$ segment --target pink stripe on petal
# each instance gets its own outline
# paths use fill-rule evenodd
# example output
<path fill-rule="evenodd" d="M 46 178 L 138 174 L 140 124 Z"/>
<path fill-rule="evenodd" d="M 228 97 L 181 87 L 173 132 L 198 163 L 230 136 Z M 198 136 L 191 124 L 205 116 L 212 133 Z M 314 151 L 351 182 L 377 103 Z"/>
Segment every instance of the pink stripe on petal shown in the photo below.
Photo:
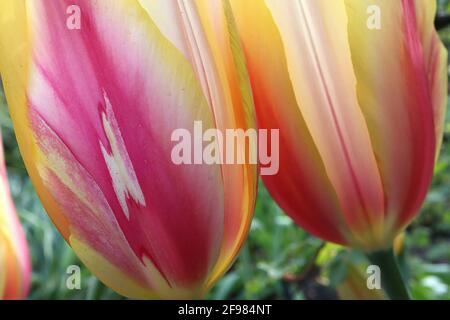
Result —
<path fill-rule="evenodd" d="M 407 81 L 406 84 L 410 91 L 414 93 L 414 101 L 411 105 L 415 105 L 414 111 L 419 122 L 421 123 L 414 127 L 423 128 L 416 136 L 417 143 L 415 147 L 420 158 L 415 160 L 418 167 L 414 173 L 409 192 L 409 201 L 405 203 L 404 210 L 401 215 L 398 222 L 402 224 L 414 217 L 422 204 L 431 183 L 436 152 L 437 139 L 435 133 L 434 113 L 431 86 L 429 82 L 423 46 L 421 42 L 417 21 L 416 10 L 412 1 L 402 0 L 403 13 L 406 42 L 406 49 L 409 54 L 408 59 L 410 64 L 406 76 Z"/>

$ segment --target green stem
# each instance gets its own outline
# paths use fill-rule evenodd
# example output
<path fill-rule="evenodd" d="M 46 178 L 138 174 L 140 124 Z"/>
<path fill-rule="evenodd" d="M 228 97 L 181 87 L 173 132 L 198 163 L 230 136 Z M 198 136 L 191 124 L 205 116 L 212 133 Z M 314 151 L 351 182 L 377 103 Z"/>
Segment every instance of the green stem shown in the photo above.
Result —
<path fill-rule="evenodd" d="M 411 300 L 411 297 L 399 268 L 396 257 L 392 248 L 388 249 L 367 254 L 368 257 L 372 264 L 379 266 L 381 270 L 381 281 L 384 290 L 391 300 Z"/>

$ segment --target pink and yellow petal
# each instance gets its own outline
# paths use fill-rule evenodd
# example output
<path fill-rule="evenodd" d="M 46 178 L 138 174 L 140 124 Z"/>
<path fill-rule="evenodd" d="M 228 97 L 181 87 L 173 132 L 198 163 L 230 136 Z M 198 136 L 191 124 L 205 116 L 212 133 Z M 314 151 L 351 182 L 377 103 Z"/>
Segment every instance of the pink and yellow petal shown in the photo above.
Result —
<path fill-rule="evenodd" d="M 272 195 L 282 207 L 300 224 L 314 234 L 339 243 L 345 243 L 348 233 L 345 224 L 341 218 L 341 210 L 335 193 L 325 172 L 322 161 L 297 104 L 289 74 L 281 37 L 269 9 L 264 2 L 256 0 L 245 1 L 231 1 L 231 3 L 243 44 L 250 75 L 260 128 L 271 129 L 280 129 L 280 170 L 277 175 L 263 177 L 265 183 Z M 308 183 L 298 183 L 303 180 Z"/>
<path fill-rule="evenodd" d="M 250 84 L 243 54 L 230 5 L 227 1 L 213 1 L 197 0 L 192 10 L 196 10 L 200 20 L 210 55 L 216 70 L 213 81 L 209 82 L 210 86 L 216 86 L 215 92 L 221 92 L 222 99 L 212 103 L 216 125 L 223 133 L 228 129 L 254 129 L 256 122 Z M 209 286 L 217 281 L 222 274 L 226 272 L 236 257 L 247 235 L 250 225 L 255 204 L 257 184 L 257 165 L 249 163 L 241 165 L 237 164 L 232 165 L 228 164 L 222 166 L 222 174 L 224 181 L 225 218 L 224 223 L 224 235 L 221 248 L 221 253 L 209 280 Z M 252 146 L 248 145 L 238 145 L 248 155 Z"/>
<path fill-rule="evenodd" d="M 180 50 L 193 66 L 198 81 L 201 85 L 205 97 L 213 113 L 215 126 L 223 132 L 228 129 L 241 128 L 246 130 L 255 126 L 253 104 L 250 87 L 243 57 L 229 4 L 225 1 L 174 1 L 164 2 L 140 0 L 140 2 L 165 36 Z M 257 174 L 256 165 L 223 165 L 222 174 L 224 186 L 224 231 L 220 254 L 208 282 L 208 287 L 212 285 L 228 268 L 234 259 L 245 238 L 250 225 L 256 194 Z M 164 10 L 157 10 L 158 5 L 165 5 Z"/>
<path fill-rule="evenodd" d="M 379 241 L 382 236 L 380 228 L 384 218 L 384 194 L 376 159 L 372 151 L 372 145 L 364 116 L 359 107 L 355 88 L 356 80 L 352 72 L 352 56 L 348 45 L 347 18 L 344 2 L 335 1 L 331 2 L 325 0 L 311 1 L 268 1 L 266 2 L 280 31 L 284 47 L 289 72 L 299 109 L 304 119 L 324 164 L 325 169 L 336 192 L 347 224 L 357 233 L 371 234 L 372 241 Z"/>
<path fill-rule="evenodd" d="M 448 92 L 448 53 L 446 48 L 442 42 L 434 26 L 434 22 L 437 9 L 437 5 L 436 1 L 426 1 L 414 0 L 414 7 L 416 14 L 417 29 L 420 34 L 421 43 L 423 47 L 424 62 L 430 90 L 434 116 L 435 133 L 437 142 L 436 151 L 436 156 L 438 156 L 441 149 L 442 140 L 444 131 L 445 118 L 447 106 Z"/>
<path fill-rule="evenodd" d="M 38 174 L 33 179 L 41 195 L 50 196 L 54 205 L 47 207 L 50 215 L 57 217 L 56 222 L 63 220 L 66 238 L 72 243 L 73 239 L 90 247 L 110 263 L 118 265 L 125 274 L 139 275 L 136 270 L 127 270 L 126 258 L 136 256 L 141 265 L 151 262 L 171 288 L 202 286 L 219 253 L 221 243 L 223 212 L 222 178 L 219 166 L 202 166 L 178 167 L 172 164 L 170 149 L 171 134 L 174 129 L 185 128 L 191 131 L 195 119 L 203 121 L 205 127 L 214 127 L 214 121 L 191 67 L 185 58 L 157 29 L 146 13 L 136 1 L 121 0 L 112 4 L 99 1 L 76 1 L 83 11 L 81 30 L 67 30 L 65 9 L 70 3 L 64 1 L 44 6 L 40 1 L 29 4 L 32 15 L 30 33 L 33 49 L 28 58 L 33 57 L 28 77 L 18 80 L 28 99 L 10 103 L 11 108 L 21 108 L 23 118 L 13 117 L 17 126 L 30 127 L 40 147 L 33 146 L 28 166 Z M 117 261 L 112 255 L 109 247 L 116 242 L 122 255 Z M 90 223 L 105 231 L 83 230 Z M 6 81 L 18 81 L 12 72 L 5 75 Z M 79 221 L 69 212 L 77 212 L 87 221 Z M 94 233 L 96 239 L 88 239 Z M 89 253 L 89 259 L 97 256 Z"/>
<path fill-rule="evenodd" d="M 0 134 L 0 299 L 22 299 L 27 297 L 30 283 L 31 273 L 31 269 L 29 253 L 25 235 L 23 231 L 12 200 L 9 188 L 3 154 L 3 148 L 1 140 L 1 132 Z"/>
<path fill-rule="evenodd" d="M 6 240 L 4 236 L 2 231 L 0 231 L 0 265 L 2 266 L 6 266 Z M 4 291 L 5 293 L 7 275 L 5 269 L 7 268 L 3 268 L 1 269 L 0 270 L 0 299 L 3 299 Z"/>
<path fill-rule="evenodd" d="M 26 298 L 28 293 L 29 279 L 24 278 L 23 267 L 18 257 L 18 253 L 12 241 L 8 231 L 3 228 L 0 228 L 0 267 L 1 265 L 0 274 L 0 300 L 13 300 Z"/>
<path fill-rule="evenodd" d="M 371 30 L 366 27 L 367 15 L 363 15 L 371 1 L 345 0 L 349 19 L 349 39 L 357 81 L 358 99 L 368 125 L 373 146 L 378 162 L 386 196 L 386 212 L 385 235 L 392 240 L 397 230 L 407 224 L 416 213 L 423 201 L 431 180 L 436 153 L 436 142 L 441 140 L 446 78 L 444 63 L 447 55 L 436 37 L 433 25 L 433 17 L 435 13 L 435 1 L 390 1 L 386 0 L 377 2 L 381 12 L 383 25 L 380 30 Z"/>
<path fill-rule="evenodd" d="M 15 127 L 15 132 L 24 161 L 27 166 L 29 175 L 31 176 L 37 190 L 46 208 L 58 208 L 50 193 L 46 192 L 38 178 L 36 170 L 32 164 L 34 162 L 33 155 L 37 152 L 30 128 L 26 126 L 27 121 L 26 96 L 26 90 L 30 65 L 30 57 L 29 24 L 27 20 L 27 14 L 26 1 L 18 0 L 20 1 L 1 1 L 0 6 L 0 71 L 7 101 L 10 107 L 11 116 L 16 124 Z M 58 213 L 53 216 L 54 221 L 57 226 L 64 237 L 67 238 L 69 233 L 66 222 L 62 214 Z M 14 34 L 7 30 L 15 30 Z"/>
<path fill-rule="evenodd" d="M 446 66 L 447 55 L 433 27 L 436 5 L 434 1 L 379 1 L 383 25 L 381 30 L 370 30 L 367 25 L 369 1 L 248 1 L 244 2 L 231 1 L 246 52 L 260 126 L 267 128 L 281 128 L 281 158 L 280 175 L 263 178 L 277 202 L 306 229 L 326 239 L 372 250 L 389 245 L 397 232 L 416 214 L 430 182 L 435 155 L 442 136 L 447 79 Z M 331 207 L 325 211 L 314 208 L 315 219 L 310 209 L 318 202 L 328 202 Z M 329 191 L 314 197 L 315 189 L 320 189 L 311 181 Z M 325 218 L 337 222 L 324 225 L 318 221 Z M 282 174 L 287 163 L 291 173 Z M 294 158 L 296 151 L 302 152 L 298 159 Z M 389 76 L 379 70 L 389 70 Z"/>
<path fill-rule="evenodd" d="M 25 237 L 10 197 L 6 178 L 3 174 L 4 167 L 0 171 L 0 300 L 19 299 L 23 299 L 27 297 L 29 289 L 31 277 L 31 266 L 28 249 Z M 3 166 L 2 160 L 2 153 L 0 150 L 0 167 Z"/>

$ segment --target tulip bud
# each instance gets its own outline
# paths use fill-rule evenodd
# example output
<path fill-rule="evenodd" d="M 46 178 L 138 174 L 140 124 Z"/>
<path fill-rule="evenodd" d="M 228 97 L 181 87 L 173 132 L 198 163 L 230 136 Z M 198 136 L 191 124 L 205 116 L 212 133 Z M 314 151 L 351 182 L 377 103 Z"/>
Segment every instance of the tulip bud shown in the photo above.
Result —
<path fill-rule="evenodd" d="M 263 177 L 265 184 L 276 201 L 298 224 L 313 234 L 326 240 L 369 251 L 381 250 L 392 245 L 394 239 L 411 221 L 419 211 L 431 182 L 434 164 L 442 140 L 447 91 L 447 53 L 433 26 L 437 1 L 425 0 L 380 1 L 358 0 L 305 0 L 301 1 L 281 0 L 230 0 L 246 56 L 257 112 L 258 124 L 265 129 L 280 128 L 280 171 L 278 175 Z"/>
<path fill-rule="evenodd" d="M 1 143 L 1 133 L 0 135 L 0 300 L 6 300 L 23 299 L 27 297 L 30 283 L 31 271 L 29 254 L 25 236 L 16 213 L 10 194 L 4 161 L 3 152 L 3 147 Z"/>
<path fill-rule="evenodd" d="M 203 295 L 229 267 L 235 258 L 248 232 L 255 201 L 257 178 L 256 165 L 246 164 L 176 164 L 171 157 L 173 146 L 172 133 L 179 129 L 193 131 L 194 123 L 201 122 L 204 129 L 248 129 L 254 127 L 252 96 L 244 61 L 229 5 L 219 0 L 114 0 L 69 0 L 47 1 L 3 0 L 0 5 L 0 68 L 15 129 L 28 172 L 48 214 L 81 260 L 100 280 L 122 295 L 135 298 L 193 298 Z M 238 145 L 237 149 L 245 149 L 246 145 Z"/>

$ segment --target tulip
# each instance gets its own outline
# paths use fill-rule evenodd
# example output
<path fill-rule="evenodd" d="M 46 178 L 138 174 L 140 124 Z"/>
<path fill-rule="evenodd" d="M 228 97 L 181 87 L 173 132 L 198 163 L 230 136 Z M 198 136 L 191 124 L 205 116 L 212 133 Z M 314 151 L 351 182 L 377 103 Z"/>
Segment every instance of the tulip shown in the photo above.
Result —
<path fill-rule="evenodd" d="M 16 213 L 10 193 L 6 172 L 1 141 L 1 133 L 0 135 L 0 300 L 9 300 L 24 299 L 27 297 L 30 283 L 31 271 L 29 254 L 25 236 Z"/>
<path fill-rule="evenodd" d="M 246 56 L 255 101 L 258 124 L 261 128 L 280 128 L 280 170 L 278 175 L 264 177 L 264 182 L 274 199 L 298 224 L 311 233 L 325 240 L 370 252 L 384 251 L 391 247 L 395 237 L 405 229 L 418 212 L 424 200 L 432 178 L 434 165 L 442 140 L 447 92 L 447 53 L 433 26 L 437 1 L 421 0 L 392 1 L 346 0 L 333 1 L 323 0 L 230 0 Z"/>
<path fill-rule="evenodd" d="M 256 195 L 257 165 L 242 164 L 230 165 L 213 164 L 177 165 L 172 160 L 172 133 L 181 128 L 191 131 L 196 121 L 200 121 L 205 129 L 254 128 L 252 96 L 244 61 L 230 7 L 217 0 L 170 0 L 69 0 L 47 1 L 3 0 L 0 5 L 0 70 L 20 149 L 32 181 L 47 212 L 61 233 L 84 264 L 103 282 L 117 292 L 130 298 L 196 298 L 202 296 L 227 270 L 236 257 L 249 229 Z"/>

